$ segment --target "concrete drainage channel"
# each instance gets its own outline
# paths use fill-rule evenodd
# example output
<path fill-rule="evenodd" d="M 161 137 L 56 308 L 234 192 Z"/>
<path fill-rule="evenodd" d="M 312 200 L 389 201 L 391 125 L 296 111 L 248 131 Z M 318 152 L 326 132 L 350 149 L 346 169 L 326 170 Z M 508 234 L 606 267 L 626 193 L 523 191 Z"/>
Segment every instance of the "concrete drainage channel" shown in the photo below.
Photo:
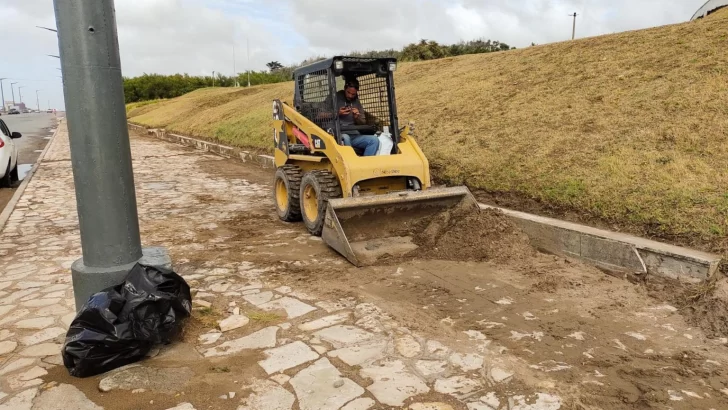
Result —
<path fill-rule="evenodd" d="M 721 256 L 637 237 L 546 217 L 481 204 L 481 208 L 498 209 L 511 218 L 530 238 L 534 246 L 546 252 L 578 259 L 602 269 L 616 273 L 641 276 L 652 275 L 688 282 L 700 282 L 711 278 L 718 270 Z M 129 129 L 135 132 L 152 136 L 170 142 L 246 162 L 254 162 L 265 168 L 274 168 L 274 157 L 267 155 L 256 155 L 244 150 L 177 134 L 169 133 L 162 129 L 148 129 L 142 126 L 129 123 Z"/>

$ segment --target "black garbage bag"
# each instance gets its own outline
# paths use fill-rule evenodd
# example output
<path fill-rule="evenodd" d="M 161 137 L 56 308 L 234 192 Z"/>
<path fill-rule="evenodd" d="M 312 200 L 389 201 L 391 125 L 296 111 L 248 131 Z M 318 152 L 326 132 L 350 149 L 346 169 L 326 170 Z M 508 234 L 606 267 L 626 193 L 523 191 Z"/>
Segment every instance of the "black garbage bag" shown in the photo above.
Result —
<path fill-rule="evenodd" d="M 81 309 L 71 324 L 62 349 L 63 363 L 73 377 L 87 377 L 102 373 L 141 360 L 155 344 L 171 342 L 182 330 L 183 321 L 191 315 L 191 296 L 189 287 L 182 277 L 170 270 L 137 264 L 126 277 L 124 283 L 104 290 L 93 295 Z"/>

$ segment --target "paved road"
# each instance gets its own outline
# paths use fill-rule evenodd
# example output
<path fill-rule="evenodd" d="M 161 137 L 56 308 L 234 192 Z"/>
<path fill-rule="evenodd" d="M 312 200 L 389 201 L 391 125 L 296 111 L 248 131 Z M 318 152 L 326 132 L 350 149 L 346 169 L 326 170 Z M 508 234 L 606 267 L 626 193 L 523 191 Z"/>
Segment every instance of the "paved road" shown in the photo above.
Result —
<path fill-rule="evenodd" d="M 19 174 L 22 179 L 36 161 L 40 153 L 46 145 L 56 125 L 56 115 L 43 113 L 39 114 L 2 115 L 2 118 L 13 132 L 20 132 L 24 136 L 15 142 L 18 144 L 19 156 Z M 4 188 L 0 190 L 0 211 L 3 209 L 14 193 L 15 189 L 10 189 Z"/>

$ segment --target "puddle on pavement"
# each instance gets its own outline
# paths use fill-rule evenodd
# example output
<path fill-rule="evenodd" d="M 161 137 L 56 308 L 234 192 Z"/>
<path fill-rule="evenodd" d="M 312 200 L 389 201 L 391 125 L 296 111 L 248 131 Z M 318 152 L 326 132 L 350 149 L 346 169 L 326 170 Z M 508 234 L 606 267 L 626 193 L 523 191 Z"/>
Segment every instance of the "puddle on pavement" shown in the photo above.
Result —
<path fill-rule="evenodd" d="M 18 164 L 18 172 L 19 180 L 23 181 L 32 168 L 33 164 Z"/>

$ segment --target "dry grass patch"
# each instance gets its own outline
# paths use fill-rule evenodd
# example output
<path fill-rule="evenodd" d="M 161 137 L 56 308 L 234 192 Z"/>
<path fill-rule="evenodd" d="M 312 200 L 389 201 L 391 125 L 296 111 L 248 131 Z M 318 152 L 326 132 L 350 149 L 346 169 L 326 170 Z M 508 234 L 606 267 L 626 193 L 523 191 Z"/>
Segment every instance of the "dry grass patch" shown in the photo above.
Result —
<path fill-rule="evenodd" d="M 277 322 L 284 318 L 277 314 L 271 312 L 253 311 L 243 313 L 251 320 L 256 321 L 262 323 L 268 323 Z"/>

